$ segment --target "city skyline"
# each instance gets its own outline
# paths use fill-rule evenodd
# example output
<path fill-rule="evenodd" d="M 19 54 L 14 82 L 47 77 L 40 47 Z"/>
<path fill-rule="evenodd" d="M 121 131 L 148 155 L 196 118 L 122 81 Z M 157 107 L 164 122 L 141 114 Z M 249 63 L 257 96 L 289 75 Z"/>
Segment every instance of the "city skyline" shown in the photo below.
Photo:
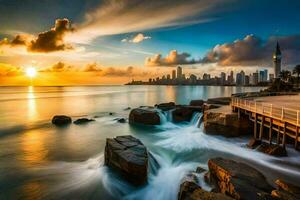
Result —
<path fill-rule="evenodd" d="M 219 0 L 187 0 L 163 1 L 125 0 L 121 1 L 107 0 L 97 0 L 87 1 L 83 0 L 65 1 L 58 0 L 34 2 L 30 0 L 26 0 L 21 4 L 16 0 L 3 0 L 0 5 L 1 14 L 0 43 L 0 85 L 86 85 L 109 84 L 123 84 L 133 79 L 146 80 L 151 77 L 166 74 L 173 68 L 179 65 L 183 67 L 187 74 L 199 75 L 207 72 L 215 76 L 222 72 L 229 73 L 243 70 L 247 73 L 264 68 L 273 71 L 273 65 L 270 58 L 278 40 L 281 46 L 283 60 L 282 69 L 291 69 L 300 62 L 299 54 L 300 50 L 300 17 L 298 13 L 300 3 L 296 1 L 287 2 L 280 0 L 275 4 L 270 0 L 259 1 Z M 28 76 L 27 71 L 35 71 L 35 76 Z"/>

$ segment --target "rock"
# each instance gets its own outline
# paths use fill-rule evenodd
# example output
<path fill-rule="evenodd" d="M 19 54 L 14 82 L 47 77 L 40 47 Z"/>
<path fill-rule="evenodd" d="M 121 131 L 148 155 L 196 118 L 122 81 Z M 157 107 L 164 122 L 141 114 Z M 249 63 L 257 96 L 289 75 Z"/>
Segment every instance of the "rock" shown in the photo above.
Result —
<path fill-rule="evenodd" d="M 206 171 L 205 169 L 199 166 L 198 166 L 196 170 L 196 173 L 202 173 Z"/>
<path fill-rule="evenodd" d="M 132 136 L 128 135 L 129 136 L 118 136 L 115 138 L 107 138 L 106 142 L 105 151 L 105 165 L 110 167 L 116 171 L 129 182 L 135 185 L 144 185 L 147 181 L 148 159 L 148 155 L 146 147 L 142 143 L 141 141 L 137 139 Z"/>
<path fill-rule="evenodd" d="M 247 145 L 248 148 L 254 149 L 258 147 L 260 144 L 261 146 L 262 141 L 257 139 L 251 138 L 253 139 L 250 139 L 249 143 Z"/>
<path fill-rule="evenodd" d="M 202 107 L 204 103 L 204 101 L 202 100 L 191 100 L 189 105 L 192 106 L 198 106 Z"/>
<path fill-rule="evenodd" d="M 226 105 L 230 105 L 231 101 L 231 97 L 221 97 L 217 98 L 211 98 L 207 100 L 208 105 L 209 104 L 213 104 Z"/>
<path fill-rule="evenodd" d="M 210 104 L 204 103 L 202 107 L 203 108 L 203 112 L 205 112 L 207 110 L 218 108 L 219 108 L 223 105 L 214 104 Z"/>
<path fill-rule="evenodd" d="M 72 120 L 71 117 L 63 115 L 57 115 L 53 117 L 52 120 L 52 124 L 56 125 L 57 126 L 65 126 L 70 124 L 71 122 L 72 124 Z"/>
<path fill-rule="evenodd" d="M 288 183 L 280 179 L 279 179 L 275 181 L 276 187 L 277 185 L 277 190 L 273 190 L 272 192 L 272 196 L 283 200 L 293 200 L 300 199 L 300 186 L 296 186 L 290 183 Z"/>
<path fill-rule="evenodd" d="M 80 125 L 85 124 L 90 122 L 95 121 L 94 119 L 82 118 L 75 120 L 73 123 L 77 125 Z"/>
<path fill-rule="evenodd" d="M 219 158 L 213 158 L 208 161 L 208 165 L 210 172 L 210 179 L 217 183 L 216 187 L 221 193 L 226 194 L 236 199 L 243 199 L 248 200 L 257 199 L 261 193 L 270 193 L 273 189 L 268 183 L 264 175 L 254 168 L 242 163 L 231 160 L 218 157 Z"/>
<path fill-rule="evenodd" d="M 262 192 L 263 193 L 258 193 L 257 199 L 255 200 L 281 200 L 279 198 L 275 197 L 268 193 Z"/>
<path fill-rule="evenodd" d="M 209 192 L 205 191 L 199 186 L 196 183 L 187 181 L 185 182 L 183 182 L 180 186 L 180 190 L 178 196 L 178 200 L 232 200 L 232 198 L 220 193 Z"/>
<path fill-rule="evenodd" d="M 191 173 L 186 174 L 182 181 L 183 182 L 187 182 L 185 181 L 189 182 L 193 182 L 197 184 L 198 183 L 198 179 L 195 173 L 193 172 L 189 172 Z"/>
<path fill-rule="evenodd" d="M 281 157 L 287 156 L 287 152 L 285 148 L 282 146 L 274 144 L 270 144 L 263 142 L 257 149 L 257 151 L 267 154 L 274 156 Z"/>
<path fill-rule="evenodd" d="M 146 107 L 142 107 L 140 108 L 136 108 L 132 110 L 131 111 L 129 115 L 129 123 L 131 124 L 135 124 L 152 125 L 160 125 L 161 122 L 159 114 L 157 110 L 153 108 Z"/>
<path fill-rule="evenodd" d="M 113 115 L 115 113 L 110 112 L 109 115 Z"/>
<path fill-rule="evenodd" d="M 116 122 L 122 123 L 126 123 L 126 119 L 124 118 L 120 118 L 116 120 L 118 121 Z"/>
<path fill-rule="evenodd" d="M 242 116 L 238 119 L 238 114 L 233 112 L 232 111 L 230 106 L 222 106 L 222 107 L 214 109 L 206 110 L 203 115 L 204 129 L 206 134 L 222 135 L 226 137 L 234 137 L 242 135 L 249 134 L 251 130 L 252 130 L 250 121 L 246 116 Z"/>
<path fill-rule="evenodd" d="M 163 111 L 166 111 L 174 109 L 176 105 L 175 104 L 174 102 L 170 102 L 168 103 L 162 103 L 155 106 Z"/>
<path fill-rule="evenodd" d="M 186 121 L 190 121 L 193 115 L 194 111 L 192 108 L 183 106 L 181 106 L 177 108 L 172 112 L 173 122 L 177 123 Z"/>
<path fill-rule="evenodd" d="M 128 107 L 123 110 L 127 111 L 125 110 L 131 110 L 131 107 Z"/>

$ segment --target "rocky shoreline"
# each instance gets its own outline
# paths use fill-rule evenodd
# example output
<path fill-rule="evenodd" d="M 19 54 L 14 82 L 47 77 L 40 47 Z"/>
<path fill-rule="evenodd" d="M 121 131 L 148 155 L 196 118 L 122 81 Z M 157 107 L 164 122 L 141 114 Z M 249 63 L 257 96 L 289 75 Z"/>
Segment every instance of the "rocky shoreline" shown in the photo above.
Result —
<path fill-rule="evenodd" d="M 216 200 L 243 199 L 247 200 L 258 199 L 262 200 L 267 199 L 292 200 L 300 199 L 300 187 L 293 185 L 282 180 L 276 180 L 277 189 L 273 188 L 267 181 L 264 175 L 256 169 L 244 163 L 218 157 L 208 159 L 208 172 L 200 167 L 193 172 L 185 177 L 180 186 L 180 190 L 178 196 L 178 200 Z M 203 116 L 202 120 L 205 133 L 214 135 L 218 134 L 227 137 L 238 137 L 244 135 L 250 134 L 253 129 L 251 124 L 248 119 L 233 112 L 230 106 L 231 98 L 222 98 L 208 99 L 207 101 L 199 100 L 192 100 L 189 105 L 177 105 L 172 102 L 159 104 L 152 106 L 142 106 L 138 108 L 131 109 L 128 120 L 129 124 L 134 125 L 154 126 L 163 124 L 162 112 L 170 112 L 172 123 L 179 123 L 190 122 L 194 114 L 198 112 L 202 112 Z M 145 185 L 148 181 L 149 159 L 154 159 L 140 140 L 132 136 L 128 135 L 126 136 L 118 136 L 114 138 L 107 138 L 105 149 L 105 165 L 112 169 L 132 185 L 139 186 Z M 274 156 L 287 156 L 286 150 L 277 145 L 272 145 L 256 140 L 251 140 L 246 147 Z M 52 120 L 53 124 L 59 127 L 66 126 L 72 123 L 72 119 L 67 116 L 54 116 Z M 205 173 L 204 180 L 212 189 L 211 191 L 205 191 L 199 184 L 194 176 L 195 173 Z M 73 121 L 74 124 L 79 125 L 89 123 L 94 121 L 94 119 L 83 118 Z M 115 118 L 120 123 L 125 123 L 128 121 L 124 118 Z"/>

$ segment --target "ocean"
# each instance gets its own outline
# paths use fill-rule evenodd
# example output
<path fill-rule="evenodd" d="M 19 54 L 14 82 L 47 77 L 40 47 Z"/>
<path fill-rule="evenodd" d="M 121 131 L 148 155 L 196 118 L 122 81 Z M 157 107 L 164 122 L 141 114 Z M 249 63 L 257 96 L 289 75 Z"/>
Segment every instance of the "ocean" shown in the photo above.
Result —
<path fill-rule="evenodd" d="M 172 102 L 179 104 L 188 104 L 190 100 L 229 96 L 233 93 L 258 91 L 262 89 L 258 87 L 185 86 L 76 86 L 68 87 L 0 87 L 0 199 L 60 199 L 64 200 L 99 199 L 151 199 L 176 200 L 181 181 L 186 174 L 200 166 L 207 169 L 207 162 L 209 158 L 220 156 L 245 162 L 263 172 L 271 184 L 278 177 L 296 184 L 300 179 L 300 155 L 292 147 L 288 148 L 289 158 L 276 158 L 244 148 L 250 137 L 234 138 L 225 138 L 221 136 L 214 136 L 203 134 L 203 126 L 197 127 L 198 120 L 201 113 L 196 113 L 190 123 L 172 124 L 168 113 L 161 113 L 164 119 L 163 125 L 151 127 L 132 126 L 127 123 L 119 123 L 114 119 L 122 117 L 128 118 L 129 112 L 128 107 L 151 106 L 159 103 Z M 150 160 L 150 166 L 148 183 L 141 187 L 135 187 L 127 183 L 113 171 L 104 165 L 104 150 L 106 138 L 120 135 L 132 135 L 140 139 L 151 153 L 157 162 Z M 54 127 L 51 123 L 51 117 L 60 114 L 68 115 L 75 119 L 82 117 L 95 118 L 95 122 L 79 126 L 73 124 L 67 128 L 61 129 Z M 202 188 L 211 189 L 202 181 L 203 173 L 198 176 Z"/>

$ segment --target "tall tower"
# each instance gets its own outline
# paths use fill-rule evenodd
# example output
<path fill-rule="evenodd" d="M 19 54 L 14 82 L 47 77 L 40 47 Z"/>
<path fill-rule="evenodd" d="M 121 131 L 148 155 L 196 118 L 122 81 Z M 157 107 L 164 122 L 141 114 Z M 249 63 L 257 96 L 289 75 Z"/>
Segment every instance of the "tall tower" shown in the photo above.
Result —
<path fill-rule="evenodd" d="M 278 78 L 281 70 L 281 58 L 282 58 L 279 44 L 277 41 L 276 49 L 274 53 L 273 54 L 273 64 L 275 76 L 275 78 Z"/>
<path fill-rule="evenodd" d="M 177 68 L 177 79 L 180 80 L 182 79 L 182 69 L 179 65 Z"/>

